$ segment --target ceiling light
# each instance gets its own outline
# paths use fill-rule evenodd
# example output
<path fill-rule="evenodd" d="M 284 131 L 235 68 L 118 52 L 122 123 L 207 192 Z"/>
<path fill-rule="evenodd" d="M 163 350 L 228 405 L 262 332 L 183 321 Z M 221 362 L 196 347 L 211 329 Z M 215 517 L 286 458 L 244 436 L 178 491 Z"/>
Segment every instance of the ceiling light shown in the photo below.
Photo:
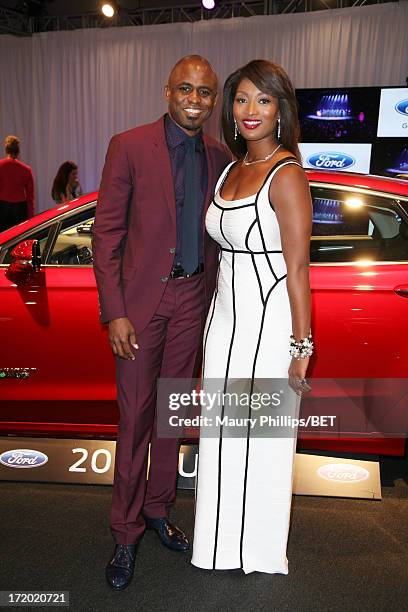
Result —
<path fill-rule="evenodd" d="M 204 8 L 210 10 L 214 9 L 215 5 L 215 1 L 213 0 L 202 0 L 202 4 Z"/>
<path fill-rule="evenodd" d="M 110 3 L 104 3 L 102 6 L 101 10 L 104 15 L 109 18 L 112 18 L 115 13 L 115 11 L 114 6 Z"/>

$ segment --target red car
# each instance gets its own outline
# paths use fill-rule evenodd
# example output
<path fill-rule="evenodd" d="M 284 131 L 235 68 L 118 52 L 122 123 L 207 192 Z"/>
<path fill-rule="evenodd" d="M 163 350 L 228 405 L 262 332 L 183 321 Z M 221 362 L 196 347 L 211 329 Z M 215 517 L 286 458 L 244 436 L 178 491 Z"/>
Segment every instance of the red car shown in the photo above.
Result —
<path fill-rule="evenodd" d="M 92 193 L 40 214 L 29 220 L 0 234 L 0 435 L 15 434 L 115 438 L 118 415 L 115 399 L 114 364 L 107 338 L 107 328 L 99 323 L 98 301 L 92 265 L 91 233 L 98 193 Z M 308 172 L 314 204 L 314 226 L 311 244 L 311 282 L 313 298 L 313 328 L 317 350 L 309 372 L 311 377 L 355 379 L 403 379 L 408 374 L 408 182 L 378 177 L 329 172 Z M 390 438 L 380 436 L 371 422 L 363 433 L 364 423 L 359 435 L 330 439 L 323 435 L 300 434 L 299 446 L 307 448 L 402 455 L 405 451 L 402 436 Z"/>

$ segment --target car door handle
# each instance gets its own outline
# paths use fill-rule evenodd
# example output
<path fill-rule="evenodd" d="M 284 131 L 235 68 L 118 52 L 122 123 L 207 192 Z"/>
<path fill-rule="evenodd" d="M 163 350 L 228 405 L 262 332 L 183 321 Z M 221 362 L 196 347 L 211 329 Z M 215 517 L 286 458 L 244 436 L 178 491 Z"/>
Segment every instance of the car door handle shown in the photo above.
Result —
<path fill-rule="evenodd" d="M 399 296 L 408 298 L 408 286 L 402 286 L 402 285 L 394 288 L 394 292 Z"/>

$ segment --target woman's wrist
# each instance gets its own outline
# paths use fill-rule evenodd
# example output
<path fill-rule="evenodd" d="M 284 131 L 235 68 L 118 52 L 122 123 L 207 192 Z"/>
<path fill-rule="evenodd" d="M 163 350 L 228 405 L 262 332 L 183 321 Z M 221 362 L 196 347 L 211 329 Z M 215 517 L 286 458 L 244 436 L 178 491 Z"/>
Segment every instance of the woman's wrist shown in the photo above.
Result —
<path fill-rule="evenodd" d="M 309 332 L 309 335 L 304 338 L 296 339 L 292 333 L 290 339 L 290 345 L 289 352 L 292 357 L 298 360 L 308 358 L 312 356 L 314 348 L 313 340 L 311 332 Z"/>

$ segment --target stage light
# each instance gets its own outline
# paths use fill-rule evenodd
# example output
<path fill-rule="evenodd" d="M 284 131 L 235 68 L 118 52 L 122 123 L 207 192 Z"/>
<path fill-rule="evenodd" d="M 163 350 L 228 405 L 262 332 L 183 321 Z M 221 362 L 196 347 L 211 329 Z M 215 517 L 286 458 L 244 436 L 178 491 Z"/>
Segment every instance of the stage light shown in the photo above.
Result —
<path fill-rule="evenodd" d="M 113 5 L 109 3 L 104 3 L 101 8 L 102 12 L 106 17 L 111 18 L 115 13 L 115 9 Z"/>
<path fill-rule="evenodd" d="M 202 4 L 205 9 L 210 10 L 214 9 L 215 5 L 215 1 L 213 0 L 202 0 Z"/>

